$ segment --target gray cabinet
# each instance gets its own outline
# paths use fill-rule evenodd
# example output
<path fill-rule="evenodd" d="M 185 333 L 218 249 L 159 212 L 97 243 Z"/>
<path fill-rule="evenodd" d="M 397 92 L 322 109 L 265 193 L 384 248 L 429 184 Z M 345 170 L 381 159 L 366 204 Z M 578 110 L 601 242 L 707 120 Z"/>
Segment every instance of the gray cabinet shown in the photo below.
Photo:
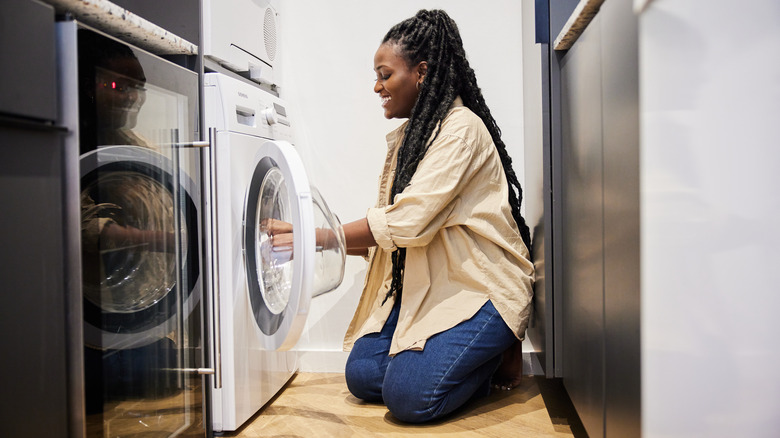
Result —
<path fill-rule="evenodd" d="M 72 249 L 78 238 L 78 228 L 70 228 L 65 216 L 70 205 L 64 195 L 66 188 L 66 151 L 64 147 L 65 130 L 55 126 L 58 115 L 54 10 L 49 6 L 33 0 L 7 0 L 0 7 L 0 122 L 0 277 L 0 329 L 2 333 L 0 371 L 4 378 L 0 400 L 0 436 L 61 437 L 81 435 L 79 349 L 70 349 L 73 337 L 69 331 L 70 291 L 79 289 L 77 272 L 71 269 L 74 253 Z"/>
<path fill-rule="evenodd" d="M 552 230 L 545 234 L 545 299 L 554 298 L 554 304 L 547 307 L 547 340 L 552 339 L 553 351 L 546 351 L 547 376 L 560 378 L 589 436 L 630 437 L 640 436 L 639 235 L 639 104 L 637 19 L 630 0 L 610 0 L 603 3 L 600 10 L 571 48 L 565 51 L 542 51 L 545 79 L 543 98 L 549 99 L 544 146 L 551 156 L 544 180 L 550 185 L 550 208 L 545 210 L 545 224 L 552 224 Z M 549 41 L 553 41 L 576 4 L 569 0 L 536 1 L 536 6 L 549 7 Z"/>
<path fill-rule="evenodd" d="M 604 325 L 605 437 L 635 437 L 640 435 L 640 236 L 639 107 L 638 42 L 637 19 L 632 9 L 632 1 L 612 0 L 604 5 L 599 13 L 601 22 L 602 118 L 603 157 L 603 195 Z"/>
<path fill-rule="evenodd" d="M 605 363 L 604 265 L 603 248 L 604 237 L 603 196 L 604 152 L 603 148 L 601 66 L 601 36 L 598 24 L 595 20 L 589 30 L 562 59 L 560 66 L 561 108 L 561 143 L 560 154 L 561 176 L 561 206 L 560 255 L 562 311 L 563 371 L 563 382 L 590 436 L 603 436 L 604 369 Z"/>

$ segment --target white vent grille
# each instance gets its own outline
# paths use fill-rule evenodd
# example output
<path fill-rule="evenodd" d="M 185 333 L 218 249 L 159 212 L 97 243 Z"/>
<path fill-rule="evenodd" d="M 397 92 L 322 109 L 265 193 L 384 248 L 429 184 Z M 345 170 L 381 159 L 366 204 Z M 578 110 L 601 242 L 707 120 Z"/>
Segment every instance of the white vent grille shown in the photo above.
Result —
<path fill-rule="evenodd" d="M 270 61 L 275 61 L 277 41 L 276 31 L 275 14 L 272 8 L 267 8 L 265 12 L 264 23 L 264 40 L 266 51 Z"/>

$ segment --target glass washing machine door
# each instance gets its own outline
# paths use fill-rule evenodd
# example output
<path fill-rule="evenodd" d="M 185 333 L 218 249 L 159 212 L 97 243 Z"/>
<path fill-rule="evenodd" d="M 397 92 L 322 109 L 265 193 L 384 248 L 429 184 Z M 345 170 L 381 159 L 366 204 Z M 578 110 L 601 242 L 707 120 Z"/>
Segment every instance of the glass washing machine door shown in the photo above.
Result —
<path fill-rule="evenodd" d="M 251 309 L 266 350 L 287 350 L 295 345 L 304 326 L 311 298 L 335 289 L 343 281 L 346 253 L 344 234 L 339 218 L 333 214 L 316 188 L 310 186 L 301 159 L 291 144 L 283 141 L 268 141 L 260 149 L 256 166 L 246 195 L 243 246 Z"/>
<path fill-rule="evenodd" d="M 135 146 L 110 146 L 99 148 L 81 156 L 82 248 L 84 319 L 84 339 L 87 346 L 103 350 L 138 348 L 158 341 L 173 333 L 190 314 L 200 298 L 198 206 L 200 202 L 197 188 L 192 180 L 179 172 L 172 160 L 151 149 Z"/>

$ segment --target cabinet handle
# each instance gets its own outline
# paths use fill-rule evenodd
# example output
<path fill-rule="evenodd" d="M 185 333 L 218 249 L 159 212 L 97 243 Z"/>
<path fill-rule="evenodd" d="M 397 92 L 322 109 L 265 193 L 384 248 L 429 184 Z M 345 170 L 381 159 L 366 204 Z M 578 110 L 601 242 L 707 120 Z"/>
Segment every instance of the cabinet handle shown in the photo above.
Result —
<path fill-rule="evenodd" d="M 67 127 L 47 123 L 45 122 L 36 122 L 20 118 L 9 117 L 0 115 L 0 126 L 22 129 L 41 131 L 48 131 L 60 133 L 67 133 L 68 131 Z"/>

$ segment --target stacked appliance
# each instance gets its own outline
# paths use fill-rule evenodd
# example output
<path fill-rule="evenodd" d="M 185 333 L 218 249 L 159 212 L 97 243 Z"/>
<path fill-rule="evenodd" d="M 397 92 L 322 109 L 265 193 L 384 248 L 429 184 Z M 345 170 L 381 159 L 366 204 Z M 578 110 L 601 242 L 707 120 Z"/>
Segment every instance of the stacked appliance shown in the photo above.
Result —
<path fill-rule="evenodd" d="M 210 302 L 211 349 L 214 373 L 211 388 L 212 428 L 216 432 L 236 430 L 270 400 L 289 380 L 298 369 L 298 353 L 290 350 L 301 336 L 312 297 L 336 288 L 343 278 L 346 250 L 340 221 L 330 211 L 317 190 L 310 185 L 301 159 L 294 147 L 296 122 L 291 119 L 289 105 L 277 94 L 279 78 L 272 75 L 276 56 L 276 9 L 269 3 L 241 1 L 208 1 L 204 2 L 204 33 L 203 52 L 210 70 L 204 77 L 204 110 L 211 144 L 210 159 L 209 237 L 206 241 L 212 275 Z M 275 225 L 284 228 L 292 238 L 288 246 L 272 244 Z"/>
<path fill-rule="evenodd" d="M 201 300 L 201 202 L 200 185 L 201 155 L 198 126 L 198 74 L 68 18 L 57 24 L 62 115 L 71 134 L 66 141 L 69 148 L 80 151 L 77 180 L 79 207 L 81 278 L 80 302 L 83 309 L 83 338 L 85 417 L 87 436 L 125 436 L 148 433 L 173 435 L 202 430 L 199 400 L 202 388 L 200 375 L 201 319 L 197 308 Z"/>
<path fill-rule="evenodd" d="M 203 32 L 202 51 L 204 55 L 230 71 L 243 74 L 254 82 L 270 86 L 278 85 L 278 78 L 274 78 L 274 65 L 277 61 L 277 21 L 278 1 L 262 0 L 203 0 Z"/>

